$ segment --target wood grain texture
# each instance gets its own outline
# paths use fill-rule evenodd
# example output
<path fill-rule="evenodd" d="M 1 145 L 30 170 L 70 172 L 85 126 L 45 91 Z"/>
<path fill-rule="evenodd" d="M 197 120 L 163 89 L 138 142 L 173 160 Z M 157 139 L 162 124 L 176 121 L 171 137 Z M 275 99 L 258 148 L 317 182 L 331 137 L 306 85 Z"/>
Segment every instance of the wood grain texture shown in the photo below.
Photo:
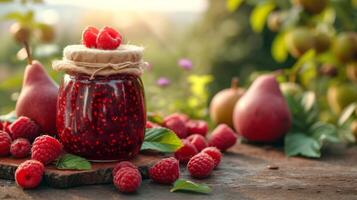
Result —
<path fill-rule="evenodd" d="M 46 184 L 52 187 L 57 188 L 67 188 L 77 186 L 99 184 L 108 184 L 112 182 L 112 170 L 117 163 L 115 162 L 102 163 L 92 163 L 92 170 L 77 171 L 79 170 L 58 170 L 52 165 L 46 166 L 45 174 L 43 180 Z M 27 159 L 1 158 L 0 159 L 0 179 L 14 180 L 14 175 L 17 168 L 20 164 Z M 131 161 L 136 165 L 138 165 L 144 179 L 148 178 L 147 173 L 148 167 L 157 161 L 163 158 L 163 156 L 158 154 L 149 154 L 145 155 L 141 154 Z"/>
<path fill-rule="evenodd" d="M 344 200 L 357 199 L 357 145 L 349 146 L 340 144 L 324 148 L 322 158 L 318 159 L 307 159 L 299 157 L 290 158 L 285 156 L 282 149 L 270 146 L 243 144 L 239 144 L 225 152 L 220 166 L 214 170 L 211 176 L 205 179 L 195 179 L 191 178 L 185 165 L 181 165 L 180 174 L 180 178 L 191 180 L 198 183 L 203 183 L 209 185 L 213 191 L 210 195 L 202 195 L 180 192 L 170 192 L 171 185 L 154 184 L 150 179 L 143 180 L 141 186 L 135 194 L 125 194 L 118 191 L 113 184 L 97 185 L 92 185 L 62 189 L 58 189 L 50 187 L 46 184 L 42 184 L 34 190 L 23 190 L 14 183 L 14 181 L 0 180 L 0 199 L 42 200 L 61 199 L 72 200 L 103 199 L 158 200 L 237 200 L 252 200 L 256 199 L 273 200 L 303 200 L 307 199 L 320 200 L 333 199 Z M 276 166 L 278 169 L 273 170 L 268 166 Z"/>

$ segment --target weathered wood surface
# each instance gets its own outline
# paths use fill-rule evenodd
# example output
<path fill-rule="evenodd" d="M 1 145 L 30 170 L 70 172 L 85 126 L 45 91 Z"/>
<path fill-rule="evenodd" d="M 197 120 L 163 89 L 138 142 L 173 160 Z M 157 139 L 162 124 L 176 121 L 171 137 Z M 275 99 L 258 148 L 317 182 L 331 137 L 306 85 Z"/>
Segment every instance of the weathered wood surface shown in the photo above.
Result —
<path fill-rule="evenodd" d="M 114 162 L 110 162 L 106 163 L 92 163 L 92 169 L 84 171 L 66 170 L 57 170 L 54 166 L 50 166 L 46 167 L 44 178 L 44 183 L 51 187 L 60 188 L 67 188 L 77 186 L 89 185 L 98 184 L 107 184 L 112 182 L 112 170 L 116 163 Z M 26 159 L 0 158 L 0 179 L 14 180 L 14 174 L 19 164 Z M 155 162 L 162 158 L 162 156 L 157 154 L 149 155 L 150 154 L 143 155 L 141 154 L 131 161 L 138 166 L 142 172 L 144 178 L 146 178 L 147 167 L 151 165 Z"/>
<path fill-rule="evenodd" d="M 188 193 L 169 193 L 170 186 L 154 184 L 149 180 L 144 180 L 141 187 L 137 193 L 132 195 L 127 195 L 117 192 L 112 184 L 76 187 L 65 189 L 55 189 L 42 184 L 37 190 L 25 191 L 20 189 L 15 185 L 13 181 L 0 180 L 0 199 L 64 199 L 68 200 L 77 199 L 134 199 L 157 200 L 161 199 L 178 200 L 199 200 L 204 199 L 209 200 L 232 199 L 272 199 L 277 200 L 282 199 L 286 200 L 303 199 L 343 199 L 357 199 L 357 146 L 350 147 L 340 146 L 328 149 L 324 153 L 323 158 L 318 160 L 299 158 L 286 158 L 282 152 L 270 147 L 260 147 L 244 144 L 240 144 L 227 152 L 219 169 L 214 171 L 213 175 L 209 178 L 195 181 L 209 184 L 213 188 L 213 193 L 209 195 L 195 195 Z M 182 167 L 182 178 L 190 179 L 186 170 Z M 278 166 L 278 169 L 269 169 L 268 165 L 273 166 Z"/>

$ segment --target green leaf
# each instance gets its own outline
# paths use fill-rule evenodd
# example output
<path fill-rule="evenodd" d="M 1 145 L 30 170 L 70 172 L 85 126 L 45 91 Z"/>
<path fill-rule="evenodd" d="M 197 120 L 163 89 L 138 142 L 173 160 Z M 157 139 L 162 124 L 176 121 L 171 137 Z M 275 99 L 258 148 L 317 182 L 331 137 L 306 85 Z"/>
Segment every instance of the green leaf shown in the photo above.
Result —
<path fill-rule="evenodd" d="M 314 108 L 315 105 L 316 107 L 316 97 L 315 93 L 311 91 L 308 91 L 304 93 L 302 99 L 302 104 L 305 110 L 305 111 L 309 112 L 310 111 Z"/>
<path fill-rule="evenodd" d="M 314 80 L 316 80 L 317 75 L 318 77 L 318 72 L 316 62 L 310 61 L 307 62 L 303 64 L 301 69 L 299 72 L 300 81 L 303 87 L 308 87 L 314 84 Z"/>
<path fill-rule="evenodd" d="M 319 142 L 315 139 L 306 135 L 305 134 L 300 132 L 293 133 L 289 132 L 285 137 L 285 142 L 284 146 L 285 154 L 288 156 L 299 156 L 297 155 L 313 158 L 319 158 L 321 155 L 321 151 L 320 153 L 321 146 Z"/>
<path fill-rule="evenodd" d="M 14 12 L 10 12 L 2 16 L 2 19 L 9 20 L 15 20 L 19 21 L 23 20 L 24 16 L 22 13 L 17 11 L 12 11 Z"/>
<path fill-rule="evenodd" d="M 88 161 L 84 158 L 71 154 L 65 154 L 58 159 L 55 165 L 56 165 L 57 169 L 62 169 L 81 170 L 89 170 L 91 169 L 91 165 L 89 161 Z"/>
<path fill-rule="evenodd" d="M 274 2 L 268 1 L 266 1 L 256 6 L 252 12 L 250 18 L 250 23 L 254 32 L 261 33 L 265 25 L 266 20 L 270 12 L 274 10 L 275 6 L 276 6 Z"/>
<path fill-rule="evenodd" d="M 347 125 L 347 123 L 342 126 L 338 128 L 337 133 L 339 137 L 342 141 L 344 141 L 348 143 L 355 143 L 356 141 L 356 139 L 350 127 L 349 126 L 349 122 Z"/>
<path fill-rule="evenodd" d="M 292 69 L 292 71 L 296 73 L 297 72 L 298 72 L 303 65 L 309 61 L 313 60 L 315 58 L 316 54 L 315 50 L 311 49 L 310 50 L 303 54 L 293 66 Z"/>
<path fill-rule="evenodd" d="M 286 33 L 282 32 L 275 37 L 273 41 L 271 50 L 273 58 L 278 62 L 280 63 L 285 62 L 288 56 L 287 48 L 286 47 L 284 38 Z"/>
<path fill-rule="evenodd" d="M 323 17 L 322 21 L 327 24 L 333 25 L 335 23 L 336 17 L 336 13 L 335 9 L 332 8 L 334 7 L 330 7 L 326 9 L 325 10 L 322 14 L 323 14 L 322 19 Z"/>
<path fill-rule="evenodd" d="M 154 128 L 146 129 L 145 137 L 144 142 L 141 148 L 141 150 L 155 150 L 160 152 L 169 153 L 174 152 L 181 147 L 182 147 L 182 143 L 181 141 L 174 132 L 168 129 L 159 127 L 161 128 Z"/>
<path fill-rule="evenodd" d="M 17 116 L 15 111 L 13 111 L 5 115 L 1 115 L 0 118 L 1 121 L 7 121 L 12 123 L 13 122 L 17 119 Z"/>
<path fill-rule="evenodd" d="M 162 116 L 157 113 L 149 112 L 148 111 L 147 116 L 148 120 L 154 123 L 161 124 L 165 121 L 164 120 Z"/>
<path fill-rule="evenodd" d="M 335 142 L 340 142 L 340 140 L 338 137 L 337 133 L 337 129 L 333 124 L 322 122 L 318 121 L 320 122 L 317 122 L 311 126 L 310 131 L 312 133 L 312 137 L 319 141 L 321 145 L 323 145 L 325 141 L 332 142 L 337 143 Z"/>
<path fill-rule="evenodd" d="M 319 115 L 317 107 L 314 98 L 311 98 L 310 92 L 306 92 L 302 95 L 294 96 L 286 95 L 285 98 L 288 104 L 290 112 L 291 112 L 292 116 L 292 126 L 291 130 L 293 130 L 296 132 L 303 132 L 303 133 L 308 130 L 311 125 L 317 121 Z"/>
<path fill-rule="evenodd" d="M 191 181 L 180 179 L 176 181 L 175 182 L 172 189 L 169 191 L 173 192 L 180 191 L 185 191 L 198 193 L 207 194 L 212 192 L 212 190 L 208 185 L 195 183 Z"/>
<path fill-rule="evenodd" d="M 353 103 L 351 104 L 345 108 L 340 116 L 338 121 L 338 125 L 341 126 L 347 122 L 351 117 L 354 113 L 357 107 L 357 104 L 355 103 Z"/>
<path fill-rule="evenodd" d="M 226 5 L 226 6 L 228 10 L 228 11 L 233 12 L 237 10 L 241 5 L 243 2 L 243 0 L 227 0 Z"/>
<path fill-rule="evenodd" d="M 25 12 L 26 13 L 16 11 L 10 12 L 1 17 L 3 18 L 1 19 L 10 20 L 15 20 L 23 24 L 26 24 L 28 26 L 32 24 L 33 23 L 34 15 L 33 11 L 29 10 L 31 11 Z"/>

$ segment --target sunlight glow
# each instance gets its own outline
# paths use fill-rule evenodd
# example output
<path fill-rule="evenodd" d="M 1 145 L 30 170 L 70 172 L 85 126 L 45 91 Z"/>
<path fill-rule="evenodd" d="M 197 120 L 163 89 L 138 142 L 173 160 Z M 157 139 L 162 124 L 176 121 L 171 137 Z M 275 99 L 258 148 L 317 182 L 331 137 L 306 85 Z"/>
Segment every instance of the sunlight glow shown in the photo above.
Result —
<path fill-rule="evenodd" d="M 75 0 L 77 1 L 69 0 L 47 0 L 46 3 L 54 5 L 70 5 L 91 8 L 102 9 L 106 9 L 118 11 L 150 11 L 173 12 L 202 12 L 206 9 L 208 4 L 207 0 L 129 0 L 131 1 L 125 0 L 100 0 L 102 1 L 94 0 Z"/>

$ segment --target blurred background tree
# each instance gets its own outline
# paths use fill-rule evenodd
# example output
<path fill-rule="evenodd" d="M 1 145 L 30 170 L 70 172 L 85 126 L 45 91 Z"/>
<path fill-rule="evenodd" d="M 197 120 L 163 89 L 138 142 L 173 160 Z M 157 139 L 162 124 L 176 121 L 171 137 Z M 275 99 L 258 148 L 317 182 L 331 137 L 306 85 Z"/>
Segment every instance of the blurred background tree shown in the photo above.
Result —
<path fill-rule="evenodd" d="M 126 11 L 121 14 L 114 14 L 112 10 L 104 12 L 95 8 L 82 6 L 54 5 L 52 1 L 6 1 L 0 9 L 3 21 L 0 25 L 3 30 L 0 48 L 1 66 L 2 74 L 0 90 L 1 94 L 0 112 L 4 113 L 12 110 L 18 93 L 21 87 L 22 74 L 26 59 L 21 43 L 16 43 L 9 31 L 14 24 L 19 24 L 31 30 L 31 46 L 33 50 L 33 57 L 44 62 L 52 76 L 59 82 L 61 75 L 54 73 L 50 68 L 51 60 L 61 58 L 61 50 L 66 45 L 80 42 L 80 30 L 87 25 L 91 24 L 99 27 L 109 24 L 117 27 L 124 32 L 127 42 L 134 41 L 138 44 L 144 44 L 147 49 L 145 55 L 152 67 L 143 78 L 146 86 L 148 106 L 150 110 L 160 111 L 166 113 L 177 111 L 183 111 L 194 117 L 207 117 L 207 107 L 210 97 L 218 90 L 230 84 L 230 78 L 241 74 L 245 77 L 255 69 L 268 70 L 281 68 L 284 64 L 279 64 L 273 60 L 269 53 L 269 44 L 273 35 L 267 31 L 263 37 L 252 32 L 248 23 L 248 13 L 252 6 L 243 6 L 245 12 L 228 12 L 225 1 L 201 1 L 200 6 L 204 7 L 202 11 L 180 10 L 171 13 L 150 11 L 140 14 L 138 12 Z M 41 39 L 37 29 L 44 25 L 50 26 L 56 37 L 47 39 L 45 44 Z M 191 68 L 185 68 L 177 64 L 181 58 L 187 58 L 191 63 Z M 169 79 L 170 84 L 164 86 L 156 84 L 160 78 Z M 192 2 L 184 1 L 183 5 L 194 6 Z M 181 90 L 191 85 L 191 91 Z M 98 13 L 95 18 L 90 14 L 94 12 Z M 162 94 L 167 94 L 166 98 L 162 99 Z M 117 22 L 115 19 L 125 19 Z M 207 87 L 210 83 L 209 91 Z"/>
<path fill-rule="evenodd" d="M 238 11 L 228 10 L 226 1 L 218 1 L 210 0 L 209 7 L 204 14 L 203 18 L 193 29 L 188 36 L 190 42 L 187 48 L 191 55 L 200 60 L 196 61 L 200 63 L 205 67 L 207 71 L 214 75 L 215 80 L 211 86 L 211 95 L 225 87 L 229 87 L 230 83 L 230 79 L 234 76 L 240 76 L 243 83 L 250 82 L 249 75 L 257 70 L 268 71 L 289 67 L 293 64 L 293 59 L 289 58 L 284 63 L 279 63 L 273 59 L 270 53 L 270 48 L 275 34 L 266 29 L 259 33 L 255 33 L 250 26 L 249 21 L 250 13 L 254 7 L 244 3 Z"/>
<path fill-rule="evenodd" d="M 357 24 L 356 0 L 227 0 L 223 1 L 207 0 L 166 2 L 158 0 L 148 2 L 139 0 L 131 2 L 110 0 L 103 3 L 92 1 L 26 0 L 2 0 L 0 10 L 1 19 L 0 48 L 0 113 L 5 113 L 13 109 L 17 95 L 20 90 L 26 55 L 21 44 L 12 39 L 11 29 L 15 30 L 15 23 L 28 28 L 31 33 L 30 42 L 34 57 L 44 63 L 52 76 L 59 82 L 61 75 L 53 72 L 50 68 L 52 60 L 61 58 L 61 51 L 66 45 L 80 42 L 81 30 L 88 25 L 100 26 L 109 25 L 119 28 L 123 34 L 126 42 L 144 45 L 146 47 L 145 58 L 152 65 L 143 78 L 146 87 L 148 110 L 166 113 L 182 111 L 194 117 L 208 118 L 207 107 L 212 96 L 218 91 L 229 86 L 232 77 L 239 76 L 241 85 L 248 86 L 255 77 L 261 73 L 280 70 L 279 81 L 284 82 L 294 82 L 306 90 L 312 90 L 317 93 L 322 119 L 335 123 L 344 108 L 356 100 L 357 94 L 355 84 L 357 73 L 355 51 L 353 46 Z"/>
<path fill-rule="evenodd" d="M 338 136 L 345 141 L 354 142 L 352 132 L 357 136 L 356 106 L 357 96 L 357 86 L 356 81 L 357 67 L 356 63 L 357 59 L 357 2 L 353 0 L 297 0 L 285 1 L 263 0 L 259 1 L 253 0 L 226 0 L 227 8 L 232 12 L 245 12 L 244 5 L 249 5 L 253 8 L 249 13 L 249 23 L 253 31 L 263 36 L 267 30 L 275 34 L 270 44 L 272 57 L 277 62 L 286 64 L 289 59 L 293 58 L 293 63 L 279 73 L 278 79 L 281 83 L 283 94 L 298 90 L 310 91 L 310 99 L 316 99 L 317 108 L 305 113 L 306 116 L 318 115 L 317 123 L 330 123 L 323 126 L 325 130 L 334 129 L 330 124 L 336 124 Z M 305 142 L 310 139 L 316 140 L 315 135 L 310 133 L 314 128 L 306 124 L 304 128 L 296 130 L 304 132 L 307 137 Z M 299 122 L 308 122 L 308 118 L 304 117 Z M 290 146 L 285 142 L 285 147 Z"/>

